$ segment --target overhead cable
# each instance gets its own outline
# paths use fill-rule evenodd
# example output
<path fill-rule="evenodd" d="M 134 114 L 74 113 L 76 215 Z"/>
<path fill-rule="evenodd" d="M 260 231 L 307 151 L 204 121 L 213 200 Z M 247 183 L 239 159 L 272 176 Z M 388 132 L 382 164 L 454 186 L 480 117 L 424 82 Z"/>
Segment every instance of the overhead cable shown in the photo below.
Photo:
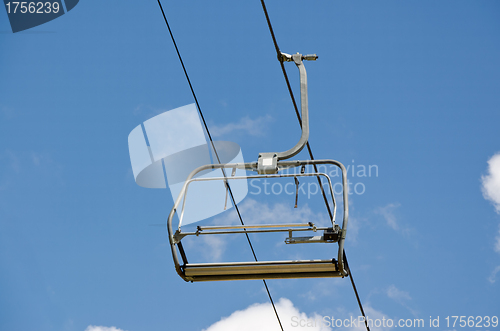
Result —
<path fill-rule="evenodd" d="M 166 16 L 161 4 L 160 0 L 157 1 L 162 13 L 172 41 L 179 59 L 193 96 L 209 139 L 213 150 L 219 164 L 221 164 L 219 156 L 217 152 L 207 124 L 204 117 L 193 87 L 182 58 Z M 266 280 L 263 280 L 264 285 L 269 298 L 276 316 L 279 324 L 282 331 L 284 330 L 273 300 L 269 289 L 267 285 Z M 226 182 L 226 186 L 240 221 L 243 226 L 244 223 L 238 207 L 235 200 L 231 189 L 229 183 Z M 246 237 L 255 261 L 258 261 L 257 257 L 252 244 L 249 237 L 248 233 L 245 233 Z M 224 168 L 221 168 L 223 173 L 224 178 L 226 178 L 226 174 Z"/>
<path fill-rule="evenodd" d="M 302 127 L 302 122 L 294 96 L 282 58 L 281 54 L 272 26 L 267 10 L 264 0 L 261 0 L 262 7 L 268 24 L 269 29 L 277 54 L 278 59 L 290 94 L 299 123 L 300 127 Z M 358 294 L 357 289 L 352 276 L 352 273 L 348 266 L 346 254 L 344 249 L 343 255 L 349 275 L 358 304 L 365 321 L 365 325 L 368 331 L 370 331 L 361 301 Z M 322 192 L 326 207 L 331 219 L 332 217 L 332 213 L 324 190 L 319 176 L 317 176 L 318 182 Z M 314 160 L 311 147 L 308 141 L 306 145 L 309 153 L 309 155 L 311 160 Z M 315 172 L 318 172 L 316 165 L 314 165 Z"/>

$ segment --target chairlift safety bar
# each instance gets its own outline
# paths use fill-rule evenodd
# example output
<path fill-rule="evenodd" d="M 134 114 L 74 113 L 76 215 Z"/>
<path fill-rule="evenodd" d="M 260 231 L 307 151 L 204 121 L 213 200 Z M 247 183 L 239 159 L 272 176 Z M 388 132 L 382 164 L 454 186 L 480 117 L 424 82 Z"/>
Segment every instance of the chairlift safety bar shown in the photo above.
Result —
<path fill-rule="evenodd" d="M 186 181 L 187 185 L 184 193 L 184 197 L 180 215 L 179 218 L 178 230 L 180 230 L 184 216 L 185 205 L 186 203 L 186 198 L 189 186 L 192 182 L 203 181 L 210 181 L 223 180 L 226 184 L 228 180 L 255 179 L 262 178 L 270 178 L 293 177 L 315 177 L 322 176 L 327 180 L 329 189 L 333 204 L 333 212 L 331 221 L 333 226 L 335 224 L 336 210 L 336 201 L 332 186 L 331 179 L 327 174 L 323 173 L 300 173 L 298 174 L 281 174 L 261 175 L 247 176 L 221 177 L 215 177 L 193 178 Z M 255 169 L 252 170 L 256 171 Z"/>

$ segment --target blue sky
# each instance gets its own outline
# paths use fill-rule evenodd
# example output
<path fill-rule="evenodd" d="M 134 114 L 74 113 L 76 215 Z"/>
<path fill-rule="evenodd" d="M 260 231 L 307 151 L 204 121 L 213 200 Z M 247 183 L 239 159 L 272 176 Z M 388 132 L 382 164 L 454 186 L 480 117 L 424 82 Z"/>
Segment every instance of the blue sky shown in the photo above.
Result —
<path fill-rule="evenodd" d="M 279 330 L 261 281 L 186 283 L 175 274 L 164 224 L 173 203 L 169 190 L 143 189 L 134 182 L 126 140 L 131 130 L 151 116 L 194 102 L 156 1 L 81 1 L 71 12 L 36 28 L 13 34 L 5 11 L 0 11 L 0 330 L 149 330 L 235 330 L 262 321 L 261 330 Z M 445 326 L 445 316 L 498 316 L 500 289 L 500 160 L 500 111 L 500 3 L 492 1 L 267 1 L 269 14 L 282 52 L 318 53 L 319 61 L 306 63 L 309 78 L 310 142 L 315 158 L 335 159 L 353 167 L 376 165 L 378 174 L 349 177 L 364 193 L 350 196 L 350 219 L 345 249 L 365 308 L 371 318 L 415 319 L 441 316 L 439 330 L 462 329 Z M 215 138 L 239 143 L 246 161 L 255 161 L 259 152 L 287 150 L 297 141 L 300 131 L 259 1 L 162 2 L 207 121 Z M 286 331 L 292 330 L 291 317 L 334 316 L 341 319 L 360 315 L 349 279 L 268 280 Z M 295 220 L 326 218 L 326 212 L 319 195 L 299 196 L 299 209 L 293 210 L 294 195 L 251 194 L 240 205 L 248 220 L 267 214 Z M 193 243 L 189 249 L 200 259 L 234 259 L 238 241 Z M 292 248 L 277 246 L 285 238 L 252 237 L 258 256 L 286 257 L 322 248 Z M 298 74 L 294 64 L 286 64 L 292 85 L 298 98 Z M 241 244 L 240 255 L 249 257 L 249 249 Z M 233 210 L 219 216 L 219 220 L 231 219 Z M 308 159 L 305 151 L 295 158 Z"/>

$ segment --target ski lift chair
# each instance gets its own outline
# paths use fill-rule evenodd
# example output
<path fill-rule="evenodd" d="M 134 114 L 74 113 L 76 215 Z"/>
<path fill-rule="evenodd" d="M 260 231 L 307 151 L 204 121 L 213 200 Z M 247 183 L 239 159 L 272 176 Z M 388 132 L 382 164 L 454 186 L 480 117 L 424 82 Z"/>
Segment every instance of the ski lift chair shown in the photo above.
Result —
<path fill-rule="evenodd" d="M 348 220 L 348 189 L 346 168 L 339 162 L 334 160 L 325 160 L 285 161 L 300 152 L 307 142 L 309 135 L 307 89 L 307 76 L 302 60 L 316 60 L 317 56 L 296 54 L 292 55 L 281 53 L 281 61 L 294 61 L 298 68 L 300 73 L 301 107 L 302 119 L 302 134 L 298 143 L 288 151 L 277 153 L 260 153 L 257 162 L 244 163 L 210 164 L 199 167 L 190 173 L 168 217 L 167 226 L 175 268 L 180 277 L 187 281 L 208 281 L 266 279 L 313 278 L 324 277 L 343 277 L 348 275 L 348 269 L 345 262 L 343 252 Z M 207 226 L 198 226 L 196 231 L 182 232 L 181 228 L 189 185 L 194 182 L 201 181 L 223 180 L 229 191 L 228 181 L 252 178 L 307 177 L 320 177 L 326 178 L 333 205 L 333 213 L 330 227 L 319 227 L 314 224 L 314 220 L 306 220 L 300 224 L 270 224 L 248 225 Z M 182 239 L 188 236 L 213 235 L 251 233 L 269 233 L 272 232 L 288 232 L 285 244 L 322 243 L 338 243 L 337 258 L 316 260 L 248 261 L 244 262 L 189 263 L 182 245 Z M 343 199 L 343 219 L 341 227 L 335 223 L 336 203 L 330 178 L 327 174 L 318 172 L 304 172 L 306 165 L 320 165 L 327 164 L 339 167 L 342 173 Z M 224 177 L 196 178 L 196 174 L 210 169 L 221 169 Z M 226 176 L 225 169 L 239 169 L 256 172 L 255 176 Z M 321 235 L 301 237 L 293 237 L 294 232 L 312 232 L 317 233 L 322 231 Z M 178 229 L 174 233 L 172 223 L 174 214 L 180 209 Z M 300 173 L 292 174 L 280 173 L 281 170 L 301 167 Z"/>

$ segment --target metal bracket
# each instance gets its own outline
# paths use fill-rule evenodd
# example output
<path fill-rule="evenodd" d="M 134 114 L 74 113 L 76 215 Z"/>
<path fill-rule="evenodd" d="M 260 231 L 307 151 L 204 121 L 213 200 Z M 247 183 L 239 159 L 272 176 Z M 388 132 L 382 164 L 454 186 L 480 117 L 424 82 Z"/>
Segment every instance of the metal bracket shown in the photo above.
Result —
<path fill-rule="evenodd" d="M 333 226 L 335 227 L 325 229 L 322 236 L 318 236 L 296 237 L 292 237 L 292 231 L 289 231 L 289 237 L 286 238 L 285 241 L 286 244 L 312 243 L 334 243 L 339 241 L 340 234 L 339 233 L 341 228 L 337 225 Z"/>
<path fill-rule="evenodd" d="M 339 225 L 335 224 L 334 227 L 324 230 L 324 232 L 323 236 L 325 241 L 332 242 L 338 242 L 340 238 L 340 235 L 341 231 Z"/>
<path fill-rule="evenodd" d="M 285 243 L 288 244 L 308 243 L 325 243 L 325 241 L 323 238 L 323 236 L 309 236 L 305 237 L 289 237 L 285 239 Z"/>
<path fill-rule="evenodd" d="M 318 59 L 318 56 L 315 54 L 302 55 L 298 53 L 292 55 L 285 53 L 281 52 L 278 56 L 278 60 L 281 62 L 290 62 L 294 61 L 296 64 L 298 60 L 299 61 L 303 60 L 314 61 Z"/>
<path fill-rule="evenodd" d="M 184 238 L 187 234 L 182 233 L 178 230 L 177 229 L 173 236 L 173 240 L 174 244 L 177 244 L 181 242 L 182 238 Z"/>
<path fill-rule="evenodd" d="M 278 174 L 277 155 L 276 153 L 260 153 L 258 159 L 258 169 L 257 167 L 258 174 Z"/>

